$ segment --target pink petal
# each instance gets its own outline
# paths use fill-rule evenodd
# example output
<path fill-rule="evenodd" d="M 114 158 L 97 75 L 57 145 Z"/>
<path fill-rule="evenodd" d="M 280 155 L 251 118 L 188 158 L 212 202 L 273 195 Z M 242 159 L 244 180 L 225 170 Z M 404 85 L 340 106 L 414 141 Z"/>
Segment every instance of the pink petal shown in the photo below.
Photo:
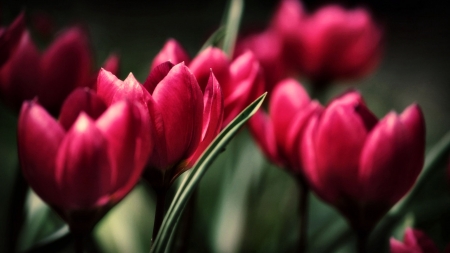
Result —
<path fill-rule="evenodd" d="M 187 158 L 194 152 L 201 138 L 202 128 L 203 95 L 194 76 L 184 64 L 184 62 L 174 66 L 167 75 L 154 90 L 153 97 L 164 122 L 164 127 L 167 149 L 167 161 L 156 166 L 161 169 L 166 169 Z M 150 163 L 154 162 L 151 158 Z"/>
<path fill-rule="evenodd" d="M 189 65 L 189 68 L 195 76 L 203 92 L 205 88 L 209 79 L 210 71 L 211 69 L 215 74 L 216 78 L 223 88 L 229 84 L 229 60 L 224 52 L 218 48 L 208 47 L 197 56 L 193 60 Z"/>
<path fill-rule="evenodd" d="M 174 65 L 172 62 L 168 61 L 160 64 L 152 68 L 152 70 L 143 85 L 147 90 L 151 95 L 153 93 L 155 88 L 158 84 L 168 73 Z"/>
<path fill-rule="evenodd" d="M 415 253 L 418 252 L 414 249 L 393 238 L 391 238 L 390 241 L 390 252 L 393 253 Z M 419 251 L 418 253 L 420 253 Z"/>
<path fill-rule="evenodd" d="M 117 170 L 113 180 L 112 192 L 114 192 L 114 202 L 118 201 L 122 198 L 132 189 L 139 179 L 145 164 L 153 147 L 153 143 L 151 136 L 149 122 L 149 116 L 145 109 L 134 103 L 125 101 L 121 101 L 114 104 L 97 120 L 95 124 L 107 141 L 112 162 Z"/>
<path fill-rule="evenodd" d="M 25 24 L 24 13 L 22 12 L 10 25 L 9 27 L 5 28 L 0 34 L 0 67 L 6 62 L 14 51 L 18 44 L 19 44 L 25 30 Z"/>
<path fill-rule="evenodd" d="M 264 81 L 262 77 L 261 68 L 258 62 L 251 51 L 248 51 L 234 60 L 230 67 L 230 83 L 226 86 L 222 86 L 224 90 L 225 104 L 224 126 L 228 125 L 234 118 L 252 102 L 260 96 L 264 91 Z"/>
<path fill-rule="evenodd" d="M 111 54 L 105 61 L 102 68 L 112 73 L 112 74 L 117 76 L 119 74 L 120 64 L 120 57 L 116 54 Z"/>
<path fill-rule="evenodd" d="M 97 128 L 92 120 L 86 114 L 81 113 L 79 117 L 66 135 L 61 144 L 56 159 L 57 172 L 55 176 L 65 202 L 64 209 L 89 209 L 106 203 L 99 203 L 111 190 L 113 178 L 117 169 L 111 161 L 112 157 L 108 152 L 108 143 L 101 131 Z"/>
<path fill-rule="evenodd" d="M 195 152 L 189 159 L 189 167 L 193 166 L 200 156 L 206 149 L 219 133 L 222 127 L 222 123 L 224 111 L 224 104 L 222 91 L 220 86 L 212 71 L 211 70 L 210 78 L 206 87 L 203 100 L 204 100 L 203 120 L 202 133 L 201 140 Z"/>
<path fill-rule="evenodd" d="M 87 88 L 77 88 L 72 92 L 64 102 L 63 107 L 62 105 L 59 121 L 62 126 L 67 130 L 68 130 L 79 116 L 80 112 L 84 112 L 88 115 L 93 119 L 97 119 L 107 108 L 106 103 L 91 90 Z"/>
<path fill-rule="evenodd" d="M 183 62 L 188 65 L 190 61 L 190 59 L 188 55 L 184 49 L 179 42 L 174 39 L 169 39 L 161 50 L 155 57 L 152 63 L 151 67 L 150 72 L 157 66 L 165 62 L 169 61 L 173 63 L 173 64 L 177 64 Z"/>
<path fill-rule="evenodd" d="M 63 129 L 41 106 L 34 102 L 24 102 L 19 118 L 18 125 L 18 143 L 19 157 L 21 164 L 21 168 L 27 181 L 35 192 L 46 202 L 52 205 L 61 205 L 61 200 L 58 188 L 55 174 L 56 169 L 55 158 L 59 147 L 65 133 Z"/>
<path fill-rule="evenodd" d="M 42 84 L 39 94 L 39 99 L 44 106 L 54 112 L 58 112 L 64 100 L 75 87 L 90 86 L 91 57 L 86 36 L 80 28 L 75 27 L 68 30 L 57 38 L 44 54 L 41 61 L 42 73 Z"/>
<path fill-rule="evenodd" d="M 39 53 L 36 47 L 31 40 L 28 32 L 24 32 L 22 37 L 15 51 L 11 56 L 9 60 L 4 64 L 0 70 L 0 92 L 3 100 L 11 107 L 18 110 L 21 106 L 23 101 L 26 100 L 33 99 L 38 93 L 40 82 Z"/>
<path fill-rule="evenodd" d="M 274 90 L 269 103 L 269 113 L 272 120 L 276 138 L 277 146 L 281 147 L 287 143 L 287 135 L 291 126 L 292 121 L 297 113 L 304 109 L 310 103 L 310 99 L 307 93 L 301 85 L 293 79 L 286 79 L 279 83 Z"/>
<path fill-rule="evenodd" d="M 272 121 L 264 111 L 260 109 L 250 118 L 249 123 L 249 127 L 254 139 L 262 150 L 266 157 L 273 163 L 278 165 L 282 165 L 282 161 L 278 154 L 278 150 L 276 144 L 275 138 Z"/>

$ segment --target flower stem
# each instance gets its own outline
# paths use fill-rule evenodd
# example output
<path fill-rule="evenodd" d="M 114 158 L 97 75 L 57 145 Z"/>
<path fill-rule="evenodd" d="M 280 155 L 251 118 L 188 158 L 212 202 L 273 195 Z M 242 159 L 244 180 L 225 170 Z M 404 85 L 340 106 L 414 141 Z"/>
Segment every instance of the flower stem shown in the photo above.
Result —
<path fill-rule="evenodd" d="M 74 235 L 75 243 L 74 241 L 75 253 L 83 253 L 84 251 L 84 242 L 85 236 L 80 234 L 76 234 L 78 235 Z"/>
<path fill-rule="evenodd" d="M 360 253 L 366 253 L 367 251 L 367 242 L 369 233 L 368 233 L 364 231 L 357 231 L 357 252 Z"/>
<path fill-rule="evenodd" d="M 180 235 L 180 239 L 178 247 L 177 252 L 186 252 L 188 251 L 189 241 L 192 229 L 193 229 L 194 221 L 194 216 L 195 206 L 197 205 L 198 193 L 198 188 L 196 188 L 193 192 L 191 197 L 188 202 L 186 206 L 184 215 L 182 217 L 183 225 L 181 228 Z"/>
<path fill-rule="evenodd" d="M 9 231 L 7 240 L 8 248 L 7 252 L 16 252 L 17 243 L 21 229 L 23 225 L 25 217 L 25 213 L 24 209 L 28 190 L 28 185 L 24 178 L 22 174 L 19 165 L 16 172 L 16 177 L 14 181 L 13 190 L 10 204 L 10 208 L 8 216 L 8 231 Z"/>
<path fill-rule="evenodd" d="M 300 228 L 299 237 L 298 252 L 301 253 L 306 252 L 307 243 L 308 215 L 308 206 L 309 188 L 303 178 L 299 177 L 297 179 L 298 185 L 300 189 L 299 213 Z"/>
<path fill-rule="evenodd" d="M 167 195 L 167 190 L 163 189 L 158 189 L 160 190 L 155 190 L 157 199 L 156 204 L 156 210 L 155 214 L 153 231 L 152 238 L 152 242 L 154 242 L 162 224 L 164 217 L 164 211 L 166 195 Z"/>

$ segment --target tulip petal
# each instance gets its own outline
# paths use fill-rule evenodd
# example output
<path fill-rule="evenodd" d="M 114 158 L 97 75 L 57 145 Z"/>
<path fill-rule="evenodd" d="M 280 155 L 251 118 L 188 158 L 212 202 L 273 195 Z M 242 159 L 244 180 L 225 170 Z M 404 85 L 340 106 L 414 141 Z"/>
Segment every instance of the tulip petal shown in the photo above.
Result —
<path fill-rule="evenodd" d="M 202 129 L 203 95 L 194 76 L 184 64 L 184 62 L 174 66 L 163 80 L 156 87 L 152 96 L 157 104 L 162 116 L 164 123 L 164 129 L 167 148 L 167 161 L 165 161 L 164 168 L 167 166 L 172 166 L 184 159 L 188 158 L 196 149 L 201 137 Z"/>
<path fill-rule="evenodd" d="M 76 121 L 66 135 L 61 144 L 56 159 L 56 175 L 57 182 L 65 202 L 64 207 L 67 209 L 84 209 L 93 208 L 99 205 L 103 205 L 106 203 L 101 203 L 111 190 L 113 178 L 116 172 L 115 164 L 111 163 L 112 158 L 108 152 L 108 143 L 101 131 L 97 128 L 92 120 L 82 112 Z"/>
<path fill-rule="evenodd" d="M 203 92 L 209 80 L 210 70 L 213 71 L 218 81 L 223 89 L 229 84 L 229 67 L 230 63 L 225 53 L 221 50 L 217 48 L 208 47 L 197 56 L 192 61 L 189 65 L 189 68 L 195 76 Z"/>
<path fill-rule="evenodd" d="M 393 238 L 391 238 L 390 241 L 390 252 L 393 253 L 408 253 L 415 252 L 411 248 L 399 241 Z"/>
<path fill-rule="evenodd" d="M 172 62 L 168 61 L 164 62 L 159 65 L 155 66 L 150 73 L 143 85 L 150 94 L 152 94 L 153 93 L 155 88 L 162 79 L 167 75 L 170 70 L 174 65 Z"/>
<path fill-rule="evenodd" d="M 103 69 L 112 73 L 112 74 L 117 76 L 119 74 L 120 62 L 120 57 L 116 54 L 111 54 L 105 61 L 103 64 Z"/>
<path fill-rule="evenodd" d="M 63 106 L 62 106 L 59 120 L 60 124 L 64 127 L 64 129 L 68 130 L 76 120 L 81 112 L 84 112 L 88 115 L 93 119 L 97 119 L 107 108 L 106 104 L 105 104 L 101 98 L 96 95 L 93 91 L 87 88 L 78 88 L 72 92 L 64 102 Z"/>
<path fill-rule="evenodd" d="M 165 44 L 161 50 L 155 57 L 152 63 L 151 67 L 150 72 L 154 70 L 157 66 L 165 62 L 169 61 L 173 63 L 173 64 L 177 64 L 183 62 L 185 62 L 185 64 L 189 65 L 190 59 L 188 55 L 184 49 L 179 42 L 174 39 L 169 39 Z"/>
<path fill-rule="evenodd" d="M 64 130 L 41 106 L 34 102 L 25 102 L 22 107 L 18 123 L 18 147 L 21 166 L 25 178 L 32 188 L 43 200 L 52 205 L 57 205 L 61 204 L 61 200 L 55 178 L 55 170 L 56 166 L 55 159 L 57 153 L 64 136 Z"/>
<path fill-rule="evenodd" d="M 121 101 L 114 104 L 96 121 L 96 125 L 108 142 L 109 151 L 117 169 L 117 174 L 113 180 L 114 183 L 112 192 L 115 192 L 113 202 L 117 202 L 127 194 L 134 186 L 140 177 L 145 164 L 153 147 L 153 142 L 149 130 L 149 116 L 145 109 L 131 102 Z"/>
<path fill-rule="evenodd" d="M 13 108 L 17 109 L 21 106 L 23 101 L 26 100 L 33 99 L 38 93 L 40 82 L 40 78 L 39 53 L 36 47 L 31 40 L 29 32 L 24 32 L 19 44 L 17 46 L 16 50 L 9 60 L 4 64 L 0 70 L 0 88 L 3 100 Z"/>
<path fill-rule="evenodd" d="M 39 101 L 54 114 L 58 112 L 64 100 L 75 87 L 84 87 L 90 85 L 91 57 L 86 36 L 80 28 L 75 27 L 68 30 L 56 39 L 43 55 L 41 60 L 42 74 L 42 86 L 39 93 Z"/>
<path fill-rule="evenodd" d="M 0 67 L 9 59 L 10 55 L 14 52 L 17 45 L 18 45 L 25 30 L 25 22 L 24 13 L 21 13 L 10 25 L 10 26 L 4 29 L 0 34 Z"/>
<path fill-rule="evenodd" d="M 204 100 L 203 121 L 202 133 L 201 140 L 195 152 L 189 159 L 188 167 L 192 167 L 197 160 L 203 153 L 209 145 L 215 138 L 221 130 L 224 111 L 224 104 L 222 91 L 220 86 L 212 71 L 211 70 L 210 78 L 206 87 L 203 100 Z"/>

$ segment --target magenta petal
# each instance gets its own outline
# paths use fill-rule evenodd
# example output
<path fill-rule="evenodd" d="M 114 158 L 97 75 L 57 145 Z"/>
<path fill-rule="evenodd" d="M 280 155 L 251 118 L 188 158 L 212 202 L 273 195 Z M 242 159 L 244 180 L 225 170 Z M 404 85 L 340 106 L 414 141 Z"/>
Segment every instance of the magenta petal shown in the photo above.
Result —
<path fill-rule="evenodd" d="M 14 53 L 6 63 L 2 67 L 0 70 L 0 89 L 3 100 L 13 108 L 18 110 L 21 106 L 23 101 L 26 100 L 33 99 L 38 93 L 40 86 L 40 68 L 39 64 L 40 58 L 38 50 L 31 40 L 29 32 L 24 32 L 22 37 Z"/>
<path fill-rule="evenodd" d="M 393 238 L 391 238 L 390 241 L 390 252 L 393 253 L 409 253 L 418 252 L 416 251 L 410 247 L 397 240 Z M 419 251 L 418 253 L 420 253 Z"/>
<path fill-rule="evenodd" d="M 158 108 L 161 113 L 164 123 L 164 129 L 167 147 L 167 160 L 165 166 L 172 166 L 184 159 L 188 158 L 196 149 L 201 137 L 202 129 L 203 95 L 194 76 L 184 64 L 180 63 L 172 68 L 168 74 L 159 84 L 154 90 L 153 97 L 158 106 Z"/>
<path fill-rule="evenodd" d="M 394 253 L 438 253 L 440 252 L 433 241 L 421 231 L 416 229 L 406 228 L 404 238 L 404 243 L 398 241 L 392 238 L 391 237 L 390 244 L 391 252 Z"/>
<path fill-rule="evenodd" d="M 189 64 L 190 60 L 189 56 L 188 55 L 179 42 L 174 39 L 169 39 L 159 53 L 157 54 L 152 63 L 150 71 L 153 71 L 154 68 L 163 63 L 169 61 L 173 63 L 173 64 L 177 64 L 183 62 L 187 65 Z"/>
<path fill-rule="evenodd" d="M 222 91 L 220 85 L 211 70 L 210 78 L 206 87 L 203 100 L 204 100 L 203 120 L 202 135 L 201 140 L 194 154 L 190 157 L 189 162 L 189 166 L 192 166 L 215 138 L 221 130 L 224 111 L 224 104 Z"/>
<path fill-rule="evenodd" d="M 66 135 L 61 144 L 56 159 L 56 164 L 57 168 L 56 175 L 58 185 L 64 198 L 64 205 L 65 209 L 86 209 L 93 208 L 98 205 L 103 205 L 106 203 L 99 203 L 107 196 L 111 189 L 113 177 L 117 168 L 111 162 L 112 157 L 108 152 L 108 143 L 101 131 L 97 128 L 92 120 L 86 114 L 81 113 L 79 117 Z"/>
<path fill-rule="evenodd" d="M 147 90 L 150 94 L 152 94 L 155 88 L 162 79 L 167 75 L 170 70 L 174 65 L 172 62 L 168 61 L 160 64 L 154 67 L 147 78 L 143 85 Z"/>
<path fill-rule="evenodd" d="M 42 73 L 42 86 L 39 95 L 39 101 L 53 112 L 57 112 L 65 99 L 74 88 L 80 86 L 90 86 L 91 57 L 86 37 L 83 31 L 79 28 L 71 28 L 57 38 L 44 54 L 41 61 Z"/>
<path fill-rule="evenodd" d="M 113 189 L 114 193 L 114 202 L 118 201 L 128 193 L 137 182 L 141 174 L 150 152 L 153 148 L 153 142 L 151 139 L 148 113 L 137 104 L 125 101 L 121 101 L 112 105 L 95 123 L 107 140 L 110 154 L 117 170 L 115 175 Z"/>
<path fill-rule="evenodd" d="M 277 148 L 275 138 L 273 127 L 271 120 L 265 112 L 261 108 L 250 118 L 249 123 L 249 127 L 253 136 L 257 143 L 264 153 L 267 158 L 272 162 L 278 165 L 282 165 L 281 159 L 280 159 Z"/>
<path fill-rule="evenodd" d="M 413 104 L 405 109 L 404 112 L 400 115 L 400 119 L 404 126 L 406 130 L 407 135 L 407 139 L 411 146 L 410 157 L 408 161 L 411 169 L 411 173 L 420 173 L 412 169 L 413 168 L 420 170 L 424 164 L 425 144 L 425 122 L 423 114 L 420 108 L 417 104 Z"/>
<path fill-rule="evenodd" d="M 275 88 L 272 94 L 269 105 L 269 114 L 273 121 L 273 126 L 278 147 L 287 143 L 287 135 L 292 124 L 291 123 L 297 113 L 305 108 L 310 102 L 310 98 L 302 86 L 298 82 L 293 79 L 286 79 L 278 84 Z"/>
<path fill-rule="evenodd" d="M 59 147 L 65 133 L 62 127 L 39 105 L 34 102 L 25 102 L 22 107 L 18 123 L 18 142 L 19 158 L 21 163 L 21 167 L 25 178 L 32 188 L 43 200 L 52 205 L 57 205 L 61 204 L 60 194 L 56 182 L 55 170 L 56 166 L 55 159 Z"/>
<path fill-rule="evenodd" d="M 193 60 L 189 65 L 189 69 L 190 69 L 197 79 L 197 80 L 203 92 L 205 88 L 209 79 L 210 71 L 211 69 L 215 74 L 216 78 L 222 87 L 229 85 L 229 61 L 225 53 L 221 50 L 217 48 L 208 47 L 197 56 Z"/>
<path fill-rule="evenodd" d="M 0 67 L 9 59 L 10 55 L 14 52 L 17 45 L 18 45 L 25 30 L 25 24 L 24 13 L 22 13 L 10 24 L 11 25 L 0 32 Z"/>
<path fill-rule="evenodd" d="M 69 129 L 78 117 L 81 112 L 85 112 L 90 117 L 93 119 L 97 119 L 106 109 L 107 107 L 104 101 L 99 97 L 91 90 L 87 88 L 78 88 L 71 93 L 65 101 L 61 109 L 59 120 L 60 124 L 67 130 Z"/>

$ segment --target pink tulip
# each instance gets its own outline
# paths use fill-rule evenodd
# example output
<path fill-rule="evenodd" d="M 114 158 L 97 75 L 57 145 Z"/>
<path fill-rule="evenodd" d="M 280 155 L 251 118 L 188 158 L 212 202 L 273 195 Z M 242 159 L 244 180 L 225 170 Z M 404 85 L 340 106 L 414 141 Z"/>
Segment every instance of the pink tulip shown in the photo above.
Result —
<path fill-rule="evenodd" d="M 313 115 L 319 114 L 323 109 L 321 105 L 316 101 L 312 101 L 302 86 L 296 81 L 292 79 L 287 79 L 280 82 L 275 88 L 269 102 L 269 110 L 268 114 L 260 109 L 255 116 L 250 119 L 250 128 L 258 144 L 262 149 L 265 154 L 272 162 L 289 170 L 296 175 L 302 175 L 303 168 L 300 153 L 300 144 L 304 134 L 305 127 Z"/>
<path fill-rule="evenodd" d="M 15 109 L 19 109 L 23 101 L 31 99 L 37 96 L 40 104 L 54 115 L 58 115 L 60 109 L 65 98 L 77 87 L 92 87 L 94 83 L 92 68 L 92 58 L 88 43 L 87 37 L 84 31 L 78 27 L 73 27 L 60 34 L 42 55 L 34 44 L 28 31 L 23 29 L 16 29 L 15 35 L 18 39 L 15 47 L 10 49 L 4 63 L 0 68 L 0 95 L 2 99 L 6 104 Z M 106 68 L 110 68 L 111 71 L 117 71 L 118 67 L 118 60 L 117 56 L 112 56 L 106 63 Z M 8 30 L 12 30 L 17 22 L 23 20 L 22 15 L 18 19 Z M 6 55 L 2 51 L 1 55 Z"/>
<path fill-rule="evenodd" d="M 220 131 L 223 112 L 223 100 L 220 86 L 211 71 L 210 78 L 203 95 L 196 78 L 183 62 L 174 66 L 168 62 L 156 66 L 142 86 L 131 73 L 123 82 L 107 71 L 101 70 L 99 74 L 97 85 L 97 94 L 110 104 L 117 100 L 126 98 L 139 103 L 146 107 L 152 120 L 155 134 L 155 143 L 153 152 L 148 161 L 147 172 L 155 175 L 150 176 L 153 185 L 166 187 L 182 172 L 190 167 L 213 139 Z"/>
<path fill-rule="evenodd" d="M 148 114 L 138 105 L 128 101 L 121 101 L 111 105 L 107 110 L 105 103 L 93 93 L 87 90 L 77 90 L 69 96 L 63 107 L 59 123 L 41 106 L 34 101 L 24 103 L 20 113 L 18 125 L 18 142 L 19 156 L 24 177 L 38 196 L 57 211 L 74 233 L 85 233 L 91 230 L 95 224 L 108 210 L 122 199 L 130 192 L 139 179 L 154 143 L 148 130 L 149 126 Z"/>
<path fill-rule="evenodd" d="M 391 253 L 439 253 L 438 249 L 432 240 L 425 235 L 422 231 L 410 228 L 407 228 L 405 232 L 404 238 L 403 242 L 397 240 L 393 238 L 390 239 L 390 249 Z"/>
<path fill-rule="evenodd" d="M 197 80 L 203 92 L 209 80 L 211 69 L 215 76 L 223 91 L 225 112 L 222 128 L 229 124 L 240 112 L 260 95 L 264 92 L 264 85 L 262 75 L 261 68 L 257 60 L 251 52 L 247 52 L 237 59 L 231 62 L 223 51 L 217 48 L 212 47 L 208 47 L 192 60 L 189 64 L 189 68 Z M 168 41 L 160 53 L 155 58 L 152 64 L 152 70 L 156 64 L 165 60 L 176 64 L 182 61 L 189 62 L 184 50 L 179 43 L 172 39 Z"/>
<path fill-rule="evenodd" d="M 305 131 L 301 149 L 305 175 L 309 182 L 311 188 L 324 200 L 337 208 L 344 214 L 355 229 L 370 231 L 379 219 L 398 201 L 408 192 L 415 182 L 422 168 L 424 160 L 425 138 L 425 125 L 422 113 L 418 105 L 414 104 L 405 109 L 401 115 L 391 112 L 379 121 L 366 106 L 360 94 L 352 90 L 332 101 L 320 116 L 313 116 Z"/>
<path fill-rule="evenodd" d="M 25 29 L 25 24 L 24 15 L 22 12 L 13 22 L 9 27 L 0 27 L 0 67 L 8 60 L 10 56 L 15 50 Z"/>
<path fill-rule="evenodd" d="M 381 54 L 381 45 L 382 35 L 381 31 L 373 21 L 370 15 L 365 9 L 359 8 L 352 10 L 346 10 L 337 5 L 330 5 L 321 8 L 311 15 L 299 14 L 293 15 L 292 12 L 302 13 L 303 9 L 294 11 L 286 6 L 301 8 L 301 4 L 295 4 L 293 0 L 285 0 L 278 11 L 272 28 L 277 30 L 284 38 L 285 43 L 284 50 L 284 56 L 290 64 L 297 67 L 300 73 L 304 74 L 316 83 L 325 83 L 336 80 L 360 78 L 370 73 L 378 64 Z M 298 16 L 297 19 L 290 18 Z"/>

